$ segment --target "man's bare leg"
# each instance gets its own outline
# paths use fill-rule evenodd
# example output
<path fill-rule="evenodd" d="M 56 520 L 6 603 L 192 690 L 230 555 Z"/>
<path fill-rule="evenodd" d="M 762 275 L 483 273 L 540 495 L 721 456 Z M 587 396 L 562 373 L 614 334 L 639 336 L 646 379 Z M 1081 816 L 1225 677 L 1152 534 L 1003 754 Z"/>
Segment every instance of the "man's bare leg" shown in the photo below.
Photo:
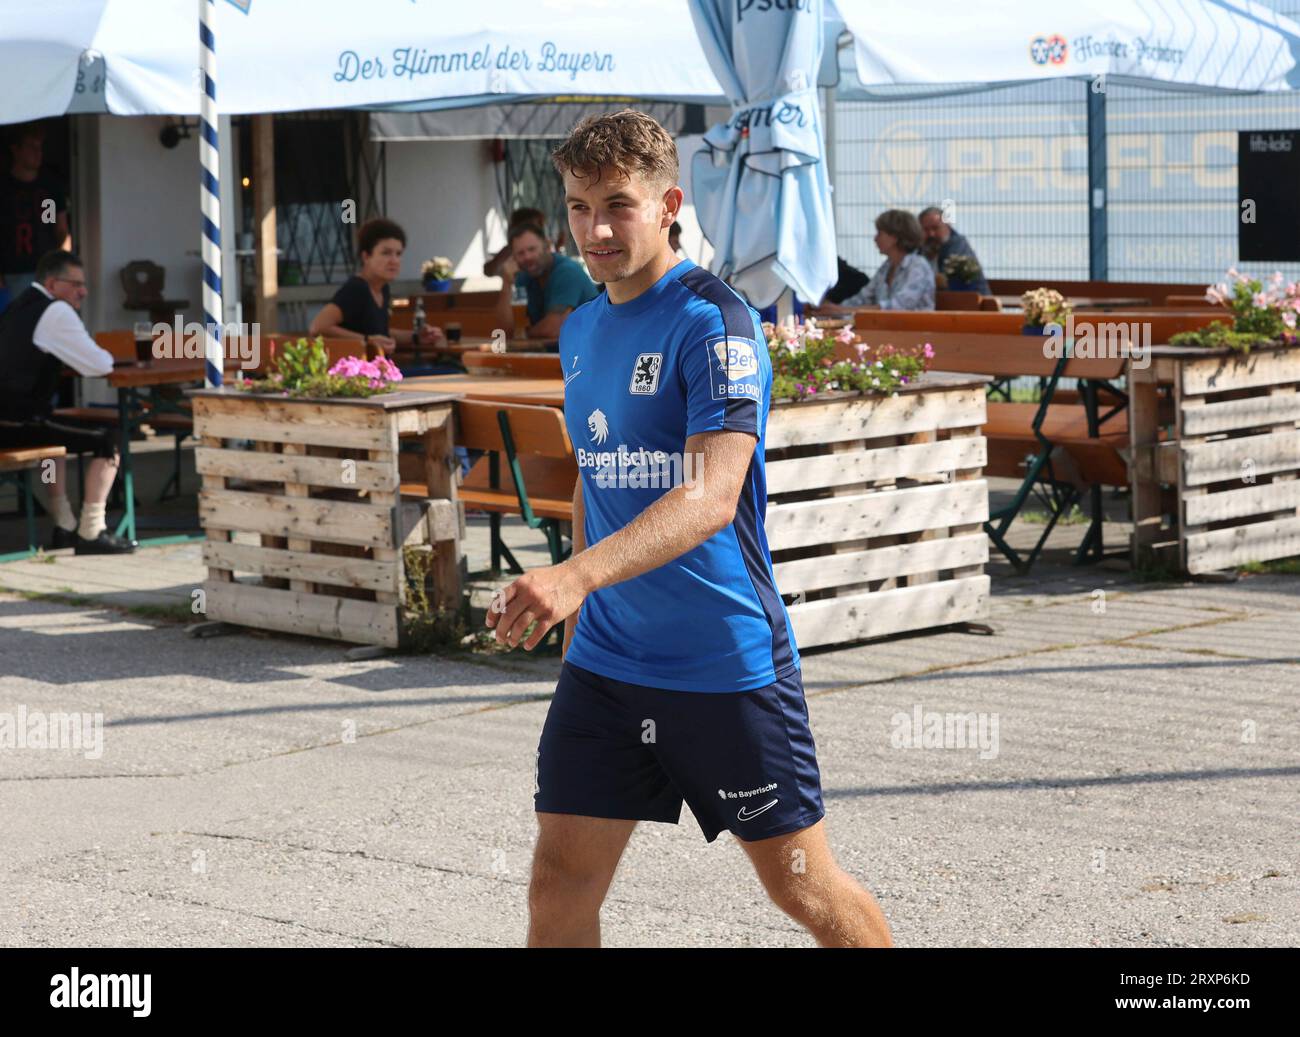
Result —
<path fill-rule="evenodd" d="M 534 854 L 529 892 L 529 927 L 527 941 L 528 947 L 600 947 L 599 912 L 618 863 L 637 822 L 554 813 L 538 812 L 539 833 Z"/>
<path fill-rule="evenodd" d="M 751 842 L 737 840 L 750 857 L 767 892 L 775 904 L 810 931 L 820 945 L 826 947 L 888 947 L 894 945 L 888 924 L 874 897 L 836 864 L 826 839 L 823 821 L 797 832 Z"/>

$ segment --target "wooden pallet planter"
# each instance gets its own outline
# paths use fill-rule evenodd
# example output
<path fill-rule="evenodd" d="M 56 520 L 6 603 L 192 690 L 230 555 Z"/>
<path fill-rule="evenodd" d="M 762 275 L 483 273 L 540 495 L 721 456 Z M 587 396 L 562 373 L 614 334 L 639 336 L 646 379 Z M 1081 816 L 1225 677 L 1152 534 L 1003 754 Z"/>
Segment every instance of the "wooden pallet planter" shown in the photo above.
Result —
<path fill-rule="evenodd" d="M 202 480 L 198 509 L 206 536 L 205 615 L 211 620 L 365 644 L 401 646 L 409 597 L 402 549 L 432 550 L 433 604 L 452 611 L 459 610 L 461 524 L 453 474 L 453 397 L 446 394 L 392 393 L 361 399 L 314 400 L 206 389 L 192 390 L 197 470 Z M 423 440 L 429 500 L 402 502 L 398 462 L 399 441 L 415 436 Z M 232 542 L 237 533 L 257 535 L 258 543 Z M 235 581 L 235 572 L 256 574 L 258 582 Z"/>
<path fill-rule="evenodd" d="M 800 648 L 846 642 L 974 620 L 988 615 L 989 577 L 982 571 L 988 557 L 988 540 L 980 525 L 988 516 L 988 490 L 981 473 L 988 454 L 981 427 L 986 422 L 985 377 L 931 372 L 895 397 L 835 393 L 820 400 L 773 404 L 768 418 L 765 461 L 768 491 L 766 529 L 778 589 L 784 598 Z"/>
<path fill-rule="evenodd" d="M 1135 495 L 1145 514 L 1135 517 L 1135 562 L 1140 565 L 1157 559 L 1192 575 L 1237 567 L 1243 564 L 1300 555 L 1300 347 L 1255 350 L 1246 355 L 1157 346 L 1150 371 L 1137 376 L 1136 391 L 1155 401 L 1155 386 L 1169 386 L 1173 423 L 1165 439 L 1149 428 L 1134 428 L 1134 453 L 1141 461 Z"/>

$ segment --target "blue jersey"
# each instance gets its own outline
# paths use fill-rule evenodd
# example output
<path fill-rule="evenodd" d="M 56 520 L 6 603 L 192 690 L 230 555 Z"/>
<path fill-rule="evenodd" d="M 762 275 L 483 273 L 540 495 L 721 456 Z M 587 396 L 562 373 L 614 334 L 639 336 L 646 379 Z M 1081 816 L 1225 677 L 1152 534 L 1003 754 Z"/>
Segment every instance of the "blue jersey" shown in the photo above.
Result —
<path fill-rule="evenodd" d="M 696 459 L 684 456 L 687 436 L 714 430 L 743 430 L 759 437 L 732 523 L 698 546 L 655 570 L 591 593 L 585 600 L 566 659 L 593 673 L 637 685 L 680 691 L 737 692 L 769 686 L 797 669 L 799 657 L 785 608 L 775 586 L 764 526 L 766 503 L 764 436 L 771 395 L 772 370 L 757 313 L 721 280 L 689 260 L 681 261 L 635 300 L 613 305 L 606 292 L 570 313 L 562 328 L 559 349 L 565 375 L 565 416 L 582 480 L 586 544 L 591 546 L 621 529 L 675 485 L 691 481 Z"/>

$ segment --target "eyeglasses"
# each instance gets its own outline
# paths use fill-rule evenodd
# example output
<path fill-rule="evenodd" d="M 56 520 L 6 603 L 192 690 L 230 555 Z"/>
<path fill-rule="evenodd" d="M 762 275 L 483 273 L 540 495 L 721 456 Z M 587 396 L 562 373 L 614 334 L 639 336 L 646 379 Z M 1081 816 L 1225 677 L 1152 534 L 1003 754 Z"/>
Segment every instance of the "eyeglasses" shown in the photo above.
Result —
<path fill-rule="evenodd" d="M 53 279 L 59 281 L 83 288 L 88 288 L 88 283 L 84 280 L 77 280 L 61 277 L 57 277 Z"/>

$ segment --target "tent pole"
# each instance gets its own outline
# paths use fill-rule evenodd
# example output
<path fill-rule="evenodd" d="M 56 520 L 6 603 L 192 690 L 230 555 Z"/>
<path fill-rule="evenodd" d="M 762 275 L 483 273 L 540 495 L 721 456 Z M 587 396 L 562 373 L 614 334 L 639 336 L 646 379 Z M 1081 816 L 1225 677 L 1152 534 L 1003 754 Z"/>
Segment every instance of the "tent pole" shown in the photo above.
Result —
<path fill-rule="evenodd" d="M 262 333 L 275 333 L 278 329 L 278 261 L 275 192 L 274 137 L 274 114 L 252 116 L 252 152 L 256 263 L 255 279 L 256 291 L 255 297 L 256 315 Z"/>
<path fill-rule="evenodd" d="M 781 292 L 777 300 L 777 324 L 783 324 L 793 319 L 793 291 L 788 288 Z"/>
<path fill-rule="evenodd" d="M 1089 214 L 1089 280 L 1108 281 L 1108 225 L 1107 198 L 1108 182 L 1105 77 L 1086 80 L 1087 100 Z"/>
<path fill-rule="evenodd" d="M 836 95 L 837 91 L 835 87 L 827 87 L 822 90 L 825 115 L 823 130 L 824 136 L 823 160 L 825 164 L 832 205 L 832 215 L 835 211 L 836 149 Z"/>
<path fill-rule="evenodd" d="M 222 303 L 222 252 L 221 247 L 219 122 L 216 104 L 216 66 L 212 0 L 198 0 L 200 24 L 200 112 L 201 210 L 203 215 L 201 248 L 203 263 L 203 308 L 205 331 L 205 387 L 221 388 L 224 365 L 221 341 Z"/>

